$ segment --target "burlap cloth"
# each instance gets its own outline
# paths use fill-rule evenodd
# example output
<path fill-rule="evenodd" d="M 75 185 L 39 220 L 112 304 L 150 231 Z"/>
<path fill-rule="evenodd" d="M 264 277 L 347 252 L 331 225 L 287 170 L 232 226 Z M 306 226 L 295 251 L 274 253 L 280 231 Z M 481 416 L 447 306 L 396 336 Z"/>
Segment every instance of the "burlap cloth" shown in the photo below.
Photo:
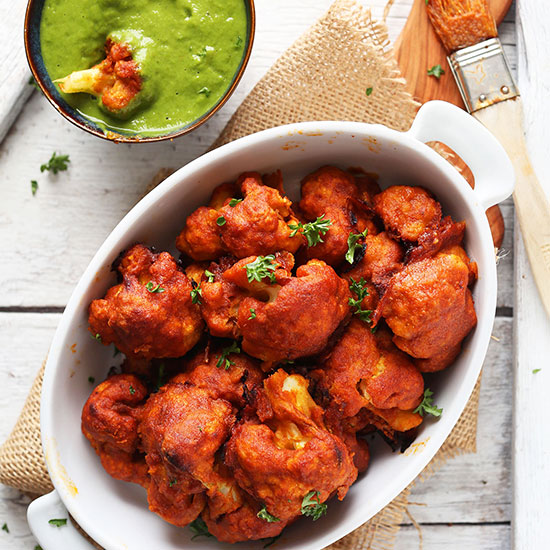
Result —
<path fill-rule="evenodd" d="M 218 146 L 248 134 L 286 123 L 311 120 L 346 120 L 382 123 L 401 132 L 409 128 L 418 106 L 407 92 L 391 50 L 385 25 L 372 19 L 370 12 L 350 0 L 337 0 L 325 15 L 287 50 L 255 87 L 236 112 L 214 145 Z M 39 407 L 43 366 L 34 383 L 18 421 L 8 440 L 0 449 L 0 482 L 34 495 L 44 494 L 52 489 L 43 456 L 40 439 Z M 331 546 L 331 550 L 386 550 L 393 547 L 394 540 L 407 508 L 411 485 L 383 510 L 357 530 Z M 479 382 L 461 418 L 440 450 L 418 479 L 425 478 L 450 458 L 462 453 L 475 452 Z M 367 96 L 367 88 L 373 91 Z"/>

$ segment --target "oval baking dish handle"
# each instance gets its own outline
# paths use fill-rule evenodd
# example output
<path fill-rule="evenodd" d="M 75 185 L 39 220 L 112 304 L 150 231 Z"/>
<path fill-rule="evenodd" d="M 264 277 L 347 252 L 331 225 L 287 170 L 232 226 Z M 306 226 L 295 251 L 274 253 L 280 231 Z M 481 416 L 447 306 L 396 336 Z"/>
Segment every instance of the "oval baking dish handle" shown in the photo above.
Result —
<path fill-rule="evenodd" d="M 32 532 L 43 550 L 95 550 L 94 546 L 85 539 L 74 526 L 69 517 L 68 512 L 61 501 L 56 490 L 34 500 L 29 506 L 27 512 L 27 519 Z M 53 519 L 67 519 L 66 524 L 58 526 L 48 523 Z"/>
<path fill-rule="evenodd" d="M 419 110 L 411 128 L 407 133 L 424 143 L 432 141 L 439 141 L 450 147 L 461 157 L 471 170 L 475 179 L 475 192 L 485 209 L 504 200 L 513 192 L 515 180 L 514 169 L 505 151 L 496 138 L 480 123 L 472 116 L 456 106 L 444 101 L 431 101 L 424 104 Z"/>

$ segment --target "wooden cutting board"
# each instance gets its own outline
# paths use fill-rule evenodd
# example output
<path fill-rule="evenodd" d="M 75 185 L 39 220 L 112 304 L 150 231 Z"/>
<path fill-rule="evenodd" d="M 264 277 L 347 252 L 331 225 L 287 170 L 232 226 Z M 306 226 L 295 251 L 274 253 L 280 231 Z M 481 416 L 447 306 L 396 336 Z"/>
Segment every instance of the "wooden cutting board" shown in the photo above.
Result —
<path fill-rule="evenodd" d="M 414 0 L 411 11 L 403 30 L 395 44 L 395 54 L 402 73 L 406 80 L 410 93 L 421 103 L 435 99 L 446 100 L 464 109 L 464 105 L 459 92 L 446 60 L 446 53 L 429 20 L 427 13 L 425 0 Z M 495 246 L 500 248 L 504 233 L 504 222 L 498 206 L 493 206 L 487 212 Z M 513 0 L 489 0 L 490 7 L 497 23 L 501 22 L 506 14 Z M 473 187 L 474 183 L 472 174 L 461 159 L 448 150 L 448 154 L 452 155 L 451 161 L 470 183 Z M 439 63 L 446 72 L 438 79 L 427 74 L 428 69 Z"/>

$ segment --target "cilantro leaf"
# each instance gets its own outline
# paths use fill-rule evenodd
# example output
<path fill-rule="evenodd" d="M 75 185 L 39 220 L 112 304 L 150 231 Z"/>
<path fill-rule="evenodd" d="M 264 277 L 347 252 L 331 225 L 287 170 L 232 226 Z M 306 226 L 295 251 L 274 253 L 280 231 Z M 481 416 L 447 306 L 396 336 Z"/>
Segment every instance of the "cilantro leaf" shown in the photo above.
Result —
<path fill-rule="evenodd" d="M 417 413 L 423 416 L 426 414 L 430 414 L 436 417 L 440 417 L 442 413 L 443 408 L 437 408 L 437 406 L 433 404 L 433 392 L 427 387 L 424 392 L 423 399 L 419 406 L 412 413 Z"/>
<path fill-rule="evenodd" d="M 323 214 L 314 221 L 303 224 L 299 221 L 298 224 L 289 224 L 289 228 L 292 229 L 289 237 L 294 237 L 301 228 L 303 234 L 307 240 L 308 247 L 312 247 L 320 243 L 324 242 L 321 236 L 326 234 L 333 222 L 329 219 L 323 219 L 326 214 Z"/>
<path fill-rule="evenodd" d="M 191 298 L 192 300 L 192 304 L 196 304 L 201 305 L 201 302 L 202 303 L 200 299 L 202 295 L 202 291 L 200 283 L 199 285 L 194 288 L 190 291 Z"/>
<path fill-rule="evenodd" d="M 222 215 L 218 217 L 216 221 L 216 224 L 221 227 L 222 226 L 226 224 L 226 220 L 223 215 Z"/>
<path fill-rule="evenodd" d="M 243 199 L 238 199 L 232 198 L 229 203 L 230 208 L 231 207 L 235 207 L 238 203 L 242 202 Z"/>
<path fill-rule="evenodd" d="M 254 308 L 249 308 L 250 314 L 249 318 L 246 320 L 251 320 L 256 318 L 256 313 Z"/>
<path fill-rule="evenodd" d="M 440 79 L 441 75 L 446 73 L 445 72 L 441 65 L 437 63 L 437 65 L 432 66 L 427 72 L 428 75 L 433 76 L 438 79 Z"/>
<path fill-rule="evenodd" d="M 373 90 L 373 88 L 372 87 L 368 87 L 367 89 L 366 87 L 366 96 L 370 96 L 372 94 Z"/>
<path fill-rule="evenodd" d="M 88 382 L 92 384 L 96 383 L 95 382 L 95 378 L 93 376 L 89 376 L 88 378 Z"/>
<path fill-rule="evenodd" d="M 61 527 L 66 525 L 67 523 L 67 519 L 65 518 L 63 519 L 50 519 L 48 522 L 48 523 L 57 527 Z"/>
<path fill-rule="evenodd" d="M 316 490 L 312 490 L 304 497 L 302 503 L 301 507 L 301 511 L 302 515 L 307 516 L 311 516 L 315 522 L 317 520 L 323 515 L 327 513 L 327 505 L 320 502 L 320 492 Z"/>
<path fill-rule="evenodd" d="M 10 532 L 8 527 L 7 523 L 5 523 L 3 524 L 1 529 L 5 531 L 7 533 L 9 533 Z"/>
<path fill-rule="evenodd" d="M 266 521 L 270 523 L 282 521 L 280 519 L 272 515 L 267 511 L 265 506 L 257 513 L 257 517 Z"/>
<path fill-rule="evenodd" d="M 359 317 L 359 319 L 367 323 L 370 323 L 373 310 L 366 310 L 362 309 L 362 303 L 365 297 L 369 296 L 369 293 L 366 281 L 362 277 L 358 283 L 352 278 L 350 278 L 351 282 L 350 287 L 350 291 L 356 294 L 357 298 L 348 298 L 348 304 L 356 310 L 352 312 Z"/>
<path fill-rule="evenodd" d="M 213 273 L 208 270 L 206 270 L 205 269 L 204 274 L 207 278 L 207 282 L 213 282 L 215 277 Z"/>
<path fill-rule="evenodd" d="M 356 250 L 361 249 L 365 246 L 364 243 L 359 243 L 360 240 L 364 240 L 366 237 L 369 229 L 365 229 L 364 231 L 358 234 L 350 233 L 347 240 L 348 248 L 345 258 L 350 264 L 354 264 Z"/>
<path fill-rule="evenodd" d="M 190 529 L 194 535 L 192 536 L 191 541 L 198 537 L 202 536 L 209 537 L 213 537 L 213 535 L 209 532 L 206 524 L 203 519 L 199 517 L 189 524 Z"/>
<path fill-rule="evenodd" d="M 35 196 L 38 189 L 38 182 L 35 180 L 31 180 L 31 191 L 33 196 Z"/>
<path fill-rule="evenodd" d="M 64 171 L 68 169 L 68 163 L 70 162 L 69 155 L 61 155 L 57 156 L 56 152 L 54 152 L 48 162 L 40 166 L 40 172 L 48 171 L 52 171 L 55 175 L 60 171 Z"/>
<path fill-rule="evenodd" d="M 207 87 L 203 87 L 196 93 L 199 94 L 204 94 L 207 98 L 210 96 L 211 92 L 209 88 Z M 207 54 L 206 53 L 205 51 L 203 55 Z"/>
<path fill-rule="evenodd" d="M 165 288 L 160 287 L 160 284 L 155 285 L 152 281 L 150 281 L 145 285 L 147 290 L 151 293 L 161 293 L 165 292 Z"/>
<path fill-rule="evenodd" d="M 216 367 L 219 368 L 224 365 L 225 370 L 229 370 L 230 366 L 236 364 L 231 360 L 227 357 L 232 353 L 238 354 L 242 352 L 241 351 L 237 344 L 234 340 L 231 345 L 226 347 L 222 349 L 221 355 L 217 356 L 217 360 Z"/>
<path fill-rule="evenodd" d="M 252 262 L 246 265 L 245 268 L 247 273 L 247 277 L 249 284 L 255 280 L 261 282 L 264 278 L 268 277 L 272 284 L 276 281 L 274 273 L 276 266 L 273 262 L 275 259 L 275 255 L 269 255 L 265 256 L 259 256 Z"/>

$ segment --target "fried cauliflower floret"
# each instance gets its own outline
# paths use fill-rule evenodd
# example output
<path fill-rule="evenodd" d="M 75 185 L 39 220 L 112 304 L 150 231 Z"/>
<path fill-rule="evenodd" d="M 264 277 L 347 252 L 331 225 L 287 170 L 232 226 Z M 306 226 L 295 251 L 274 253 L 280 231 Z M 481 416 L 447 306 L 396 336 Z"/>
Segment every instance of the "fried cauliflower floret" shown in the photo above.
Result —
<path fill-rule="evenodd" d="M 180 271 L 172 256 L 165 252 L 156 255 L 143 245 L 136 245 L 125 253 L 117 268 L 122 277 L 122 283 L 110 288 L 104 299 L 93 300 L 89 309 L 89 323 L 92 334 L 98 334 L 104 344 L 114 343 L 116 347 L 130 358 L 145 360 L 153 358 L 178 357 L 182 356 L 194 346 L 201 336 L 203 325 L 198 305 L 192 304 L 191 294 L 192 286 L 186 275 Z"/>
<path fill-rule="evenodd" d="M 260 174 L 252 172 L 242 174 L 237 181 L 237 185 L 240 189 L 244 200 L 232 206 L 228 203 L 220 210 L 220 214 L 225 220 L 221 230 L 221 239 L 226 250 L 238 258 L 262 254 L 270 254 L 280 251 L 288 251 L 294 253 L 301 246 L 302 242 L 300 235 L 290 236 L 291 230 L 288 225 L 298 221 L 291 212 L 292 203 L 277 190 L 263 184 Z"/>
<path fill-rule="evenodd" d="M 318 491 L 319 502 L 324 502 L 334 494 L 343 499 L 349 487 L 357 477 L 357 472 L 351 455 L 342 441 L 325 429 L 322 418 L 323 412 L 308 393 L 308 383 L 301 375 L 288 375 L 284 370 L 279 370 L 264 381 L 265 393 L 271 407 L 271 414 L 260 421 L 247 421 L 234 428 L 232 437 L 226 447 L 226 463 L 233 471 L 238 484 L 256 499 L 263 503 L 270 514 L 284 521 L 289 520 L 299 515 L 304 497 L 312 491 Z"/>
<path fill-rule="evenodd" d="M 244 353 L 224 353 L 224 349 L 220 347 L 212 350 L 206 349 L 187 362 L 184 372 L 173 378 L 172 382 L 184 383 L 188 382 L 195 386 L 209 391 L 213 398 L 222 398 L 241 409 L 247 404 L 247 395 L 262 386 L 263 374 L 259 366 L 259 362 Z"/>
<path fill-rule="evenodd" d="M 221 516 L 213 516 L 210 505 L 206 507 L 202 514 L 202 516 L 207 526 L 208 530 L 218 541 L 232 543 L 250 540 L 256 540 L 274 537 L 280 534 L 288 522 L 284 521 L 279 521 L 269 522 L 258 517 L 258 514 L 262 508 L 262 505 L 247 495 L 242 505 L 236 510 Z"/>
<path fill-rule="evenodd" d="M 291 210 L 292 203 L 283 193 L 280 174 L 264 176 L 265 181 L 278 187 L 274 188 L 264 184 L 260 174 L 253 172 L 241 174 L 235 184 L 223 184 L 215 189 L 208 207 L 200 207 L 187 218 L 185 225 L 176 242 L 177 248 L 195 260 L 215 260 L 228 253 L 238 258 L 259 254 L 268 254 L 283 250 L 294 252 L 302 245 L 301 235 L 290 236 L 291 230 L 288 225 L 298 222 Z"/>
<path fill-rule="evenodd" d="M 420 187 L 402 186 L 391 186 L 374 197 L 375 210 L 377 215 L 383 220 L 386 230 L 390 234 L 406 241 L 415 242 L 428 229 L 437 227 L 441 219 L 441 206 L 428 191 Z"/>
<path fill-rule="evenodd" d="M 105 45 L 106 59 L 89 69 L 74 72 L 63 78 L 55 81 L 63 93 L 79 93 L 84 92 L 100 98 L 102 105 L 111 113 L 115 115 L 128 110 L 142 88 L 142 81 L 139 64 L 134 60 L 130 46 L 125 43 L 118 43 L 108 38 Z"/>
<path fill-rule="evenodd" d="M 147 488 L 149 481 L 144 455 L 140 451 L 140 443 L 138 433 L 138 427 L 142 414 L 143 405 L 147 396 L 147 390 L 140 380 L 134 375 L 121 374 L 112 376 L 97 386 L 84 405 L 81 420 L 81 427 L 83 433 L 99 456 L 102 464 L 107 473 L 116 479 L 137 483 Z"/>
<path fill-rule="evenodd" d="M 382 328 L 373 334 L 368 325 L 355 318 L 348 326 L 344 334 L 322 366 L 322 380 L 340 414 L 346 417 L 355 416 L 367 402 L 377 408 L 386 409 L 397 408 L 403 410 L 413 409 L 420 403 L 424 388 L 423 378 L 408 357 L 393 345 L 390 334 Z"/>
<path fill-rule="evenodd" d="M 229 437 L 235 420 L 232 404 L 222 399 L 213 399 L 208 390 L 186 384 L 169 382 L 147 400 L 139 430 L 151 478 L 148 494 L 150 509 L 171 523 L 182 527 L 197 518 L 206 502 L 206 496 L 223 499 L 227 510 L 238 507 L 240 503 L 231 495 L 223 495 L 225 478 L 214 469 L 215 454 Z"/>
<path fill-rule="evenodd" d="M 258 264 L 258 258 L 251 257 L 240 261 L 223 274 L 225 279 L 248 291 L 250 295 L 244 298 L 240 303 L 238 312 L 237 323 L 243 338 L 242 347 L 249 354 L 266 362 L 274 362 L 294 359 L 319 353 L 327 344 L 330 337 L 350 314 L 348 300 L 351 295 L 346 282 L 337 275 L 331 267 L 318 260 L 311 260 L 297 269 L 296 277 L 292 277 L 289 271 L 282 268 L 271 271 L 274 281 L 270 282 L 267 276 L 260 281 L 248 281 L 247 275 L 249 266 Z"/>
<path fill-rule="evenodd" d="M 375 235 L 368 234 L 365 239 L 366 248 L 363 257 L 348 271 L 341 275 L 349 281 L 352 277 L 356 282 L 363 278 L 368 281 L 379 287 L 384 287 L 390 277 L 403 268 L 404 251 L 401 245 L 397 242 L 389 237 L 386 232 L 382 232 Z"/>
<path fill-rule="evenodd" d="M 459 245 L 445 249 L 432 257 L 409 264 L 393 278 L 387 291 L 378 307 L 377 313 L 383 316 L 395 335 L 393 340 L 398 347 L 410 355 L 424 361 L 418 361 L 417 366 L 424 371 L 440 370 L 449 365 L 460 351 L 461 342 L 475 326 L 477 322 L 472 296 L 468 286 L 471 280 L 473 267 L 464 250 Z"/>
<path fill-rule="evenodd" d="M 351 174 L 333 166 L 325 166 L 307 176 L 302 182 L 301 192 L 302 197 L 298 207 L 307 222 L 312 222 L 322 215 L 332 223 L 327 233 L 323 235 L 323 242 L 307 249 L 308 257 L 320 259 L 333 266 L 337 266 L 343 262 L 348 248 L 348 238 L 351 233 L 357 234 L 367 229 L 372 233 L 376 233 L 376 229 L 366 212 L 368 208 L 368 192 L 361 186 L 357 185 L 355 178 Z"/>

